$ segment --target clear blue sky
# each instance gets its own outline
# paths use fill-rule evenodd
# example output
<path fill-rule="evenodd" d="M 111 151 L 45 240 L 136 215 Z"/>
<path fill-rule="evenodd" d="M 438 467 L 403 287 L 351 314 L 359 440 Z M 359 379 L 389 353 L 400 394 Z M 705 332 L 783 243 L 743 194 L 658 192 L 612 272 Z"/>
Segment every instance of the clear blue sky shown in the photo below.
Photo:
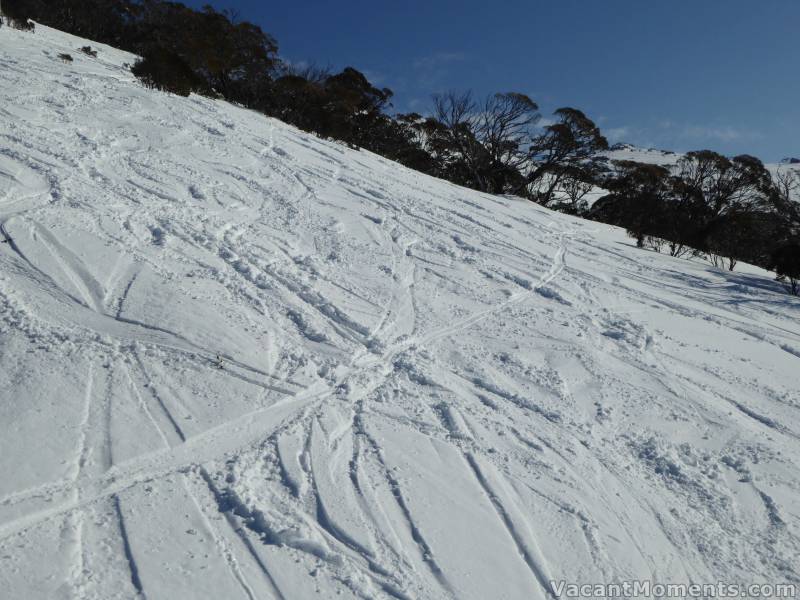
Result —
<path fill-rule="evenodd" d="M 237 9 L 242 19 L 254 21 L 278 40 L 283 57 L 293 62 L 313 62 L 338 68 L 350 65 L 365 72 L 374 83 L 394 90 L 396 111 L 427 111 L 431 93 L 447 89 L 472 89 L 481 94 L 498 91 L 527 92 L 546 113 L 564 105 L 579 107 L 598 122 L 611 140 L 676 150 L 711 148 L 727 154 L 752 153 L 769 162 L 800 154 L 800 0 L 410 0 L 386 2 L 379 0 L 210 0 L 215 7 Z M 187 2 L 196 7 L 207 2 Z"/>

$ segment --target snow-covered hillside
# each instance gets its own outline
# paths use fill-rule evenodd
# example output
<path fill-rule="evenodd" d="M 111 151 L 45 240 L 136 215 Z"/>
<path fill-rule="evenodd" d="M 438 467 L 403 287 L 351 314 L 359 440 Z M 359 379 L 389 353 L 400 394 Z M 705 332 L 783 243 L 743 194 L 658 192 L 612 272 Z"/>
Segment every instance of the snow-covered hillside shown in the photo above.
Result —
<path fill-rule="evenodd" d="M 652 148 L 647 149 L 628 144 L 617 144 L 609 150 L 600 154 L 612 164 L 617 161 L 629 161 L 657 165 L 676 171 L 680 160 L 686 154 L 677 152 L 660 150 Z M 793 163 L 788 159 L 779 163 L 766 163 L 765 167 L 774 177 L 780 173 L 789 170 L 800 171 L 800 163 Z M 589 207 L 609 193 L 607 189 L 595 185 L 583 198 Z M 566 201 L 569 197 L 562 191 L 557 191 L 556 197 Z M 795 190 L 795 199 L 800 203 L 800 190 Z"/>
<path fill-rule="evenodd" d="M 631 161 L 649 164 L 661 165 L 667 167 L 675 166 L 684 155 L 683 153 L 653 149 L 646 149 L 626 144 L 618 144 L 602 155 L 613 161 Z M 800 163 L 792 163 L 790 158 L 778 163 L 765 163 L 767 170 L 774 174 L 786 170 L 800 170 Z"/>
<path fill-rule="evenodd" d="M 675 165 L 682 155 L 671 151 L 663 151 L 655 149 L 646 149 L 627 144 L 617 144 L 602 155 L 613 161 L 631 161 L 648 164 L 654 164 L 666 166 L 670 166 Z"/>
<path fill-rule="evenodd" d="M 96 60 L 75 51 L 87 42 L 41 27 L 33 34 L 0 28 L 0 222 L 8 243 L 0 244 L 0 595 L 4 598 L 333 598 L 545 598 L 551 580 L 598 584 L 639 578 L 669 583 L 798 581 L 800 548 L 800 301 L 783 293 L 769 274 L 746 266 L 734 273 L 635 249 L 619 230 L 553 213 L 526 202 L 487 196 L 412 172 L 366 152 L 357 152 L 228 104 L 199 97 L 181 98 L 142 89 L 123 66 L 134 58 L 102 46 Z M 75 56 L 70 65 L 56 58 L 63 51 Z"/>

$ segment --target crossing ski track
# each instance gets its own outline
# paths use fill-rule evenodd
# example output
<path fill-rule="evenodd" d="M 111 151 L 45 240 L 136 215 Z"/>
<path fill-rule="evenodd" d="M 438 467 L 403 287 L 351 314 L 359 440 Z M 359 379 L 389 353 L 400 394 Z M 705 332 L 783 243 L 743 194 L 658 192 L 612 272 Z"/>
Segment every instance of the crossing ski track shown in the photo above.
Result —
<path fill-rule="evenodd" d="M 101 45 L 96 60 L 75 51 L 88 42 L 44 27 L 28 34 L 3 27 L 0 36 L 0 296 L 0 596 L 12 598 L 443 598 L 554 598 L 549 582 L 799 582 L 800 456 L 800 305 L 767 273 L 745 264 L 735 273 L 635 249 L 618 229 L 559 215 L 514 198 L 488 196 L 409 171 L 370 153 L 350 149 L 229 104 L 196 96 L 182 98 L 142 89 L 125 68 L 135 57 Z M 68 66 L 56 58 L 64 51 L 76 57 Z"/>

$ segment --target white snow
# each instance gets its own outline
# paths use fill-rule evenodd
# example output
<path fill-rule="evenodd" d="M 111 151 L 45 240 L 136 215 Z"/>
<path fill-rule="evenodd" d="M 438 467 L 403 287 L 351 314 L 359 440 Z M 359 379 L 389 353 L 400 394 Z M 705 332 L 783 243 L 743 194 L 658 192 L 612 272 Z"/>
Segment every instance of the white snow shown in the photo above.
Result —
<path fill-rule="evenodd" d="M 185 99 L 143 89 L 123 66 L 134 57 L 101 45 L 96 60 L 75 51 L 87 42 L 40 26 L 34 34 L 0 28 L 0 224 L 10 243 L 0 244 L 0 596 L 7 598 L 381 598 L 548 598 L 550 579 L 584 584 L 646 579 L 666 583 L 799 581 L 800 527 L 800 304 L 765 272 L 745 265 L 733 273 L 636 249 L 619 229 L 560 215 L 520 200 L 487 196 L 418 174 L 369 153 L 354 151 L 229 104 L 195 96 Z M 72 65 L 56 59 L 62 51 L 75 56 Z"/>

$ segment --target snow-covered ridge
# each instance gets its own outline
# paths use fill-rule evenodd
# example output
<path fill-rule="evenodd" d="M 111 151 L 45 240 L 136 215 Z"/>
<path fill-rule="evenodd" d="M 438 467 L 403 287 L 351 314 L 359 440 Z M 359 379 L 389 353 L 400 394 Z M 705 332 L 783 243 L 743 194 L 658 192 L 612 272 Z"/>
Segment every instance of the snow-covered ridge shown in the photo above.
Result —
<path fill-rule="evenodd" d="M 630 161 L 645 164 L 658 165 L 674 171 L 678 171 L 678 163 L 685 153 L 649 148 L 642 148 L 629 144 L 621 143 L 614 146 L 600 155 L 608 160 L 612 168 L 615 162 Z M 798 159 L 785 159 L 778 163 L 766 163 L 765 167 L 774 177 L 780 173 L 789 170 L 800 170 L 800 162 L 791 162 Z M 584 199 L 589 207 L 609 193 L 607 189 L 595 185 L 586 195 Z M 557 192 L 563 199 L 567 200 L 566 195 L 562 192 Z M 795 199 L 800 203 L 800 196 L 796 195 Z"/>
<path fill-rule="evenodd" d="M 0 222 L 7 241 L 0 246 L 0 594 L 12 598 L 331 598 L 546 598 L 549 579 L 584 583 L 644 579 L 670 583 L 797 581 L 800 432 L 800 301 L 781 292 L 769 273 L 745 266 L 736 274 L 635 249 L 620 230 L 546 211 L 530 203 L 482 195 L 308 135 L 248 111 L 202 97 L 179 98 L 142 89 L 124 67 L 133 57 L 100 45 L 97 60 L 75 51 L 88 42 L 41 27 L 32 34 L 1 28 L 0 35 Z M 66 51 L 75 57 L 70 65 L 56 58 Z"/>
<path fill-rule="evenodd" d="M 675 166 L 685 154 L 680 152 L 669 151 L 650 148 L 642 148 L 627 144 L 617 144 L 602 154 L 612 161 L 632 161 L 647 164 L 654 164 L 669 167 Z M 800 160 L 791 158 L 786 158 L 777 163 L 765 163 L 766 168 L 773 174 L 786 169 L 800 169 Z"/>
<path fill-rule="evenodd" d="M 647 164 L 653 164 L 667 166 L 675 165 L 682 155 L 676 152 L 641 148 L 628 144 L 616 144 L 602 155 L 613 161 L 632 161 Z"/>

